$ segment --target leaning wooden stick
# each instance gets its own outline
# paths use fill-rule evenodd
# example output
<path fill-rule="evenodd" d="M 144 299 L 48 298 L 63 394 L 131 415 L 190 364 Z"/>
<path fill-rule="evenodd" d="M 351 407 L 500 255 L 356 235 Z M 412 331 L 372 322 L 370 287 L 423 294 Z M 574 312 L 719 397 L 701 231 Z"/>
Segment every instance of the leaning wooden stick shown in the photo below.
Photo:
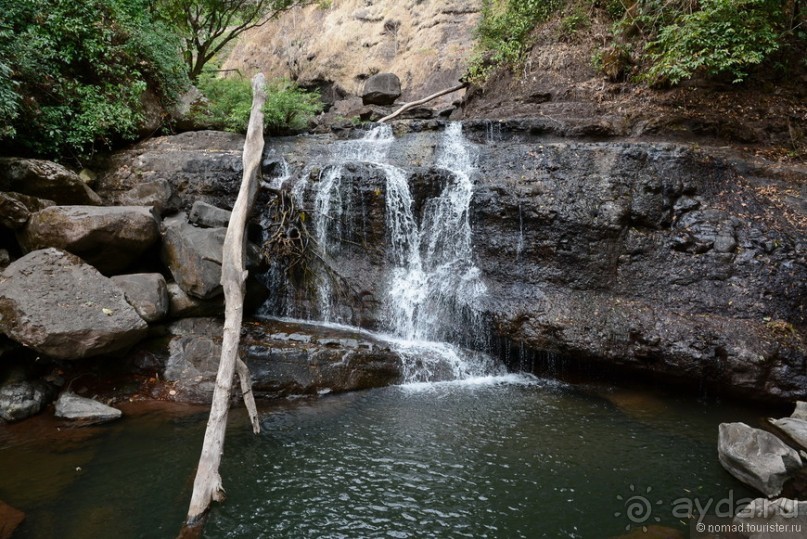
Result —
<path fill-rule="evenodd" d="M 396 117 L 407 110 L 419 105 L 423 104 L 436 98 L 459 90 L 467 87 L 468 83 L 464 82 L 452 87 L 441 91 L 416 101 L 408 103 L 389 115 L 380 119 L 378 123 L 383 123 Z"/>
<path fill-rule="evenodd" d="M 257 176 L 264 146 L 262 108 L 266 98 L 264 75 L 258 74 L 252 80 L 253 100 L 243 155 L 244 170 L 241 186 L 231 216 L 225 238 L 223 250 L 221 283 L 224 289 L 225 305 L 225 319 L 221 357 L 208 421 L 186 522 L 186 526 L 192 526 L 198 523 L 208 509 L 212 501 L 221 501 L 224 493 L 219 470 L 225 438 L 231 391 L 238 358 L 238 352 L 247 272 L 245 266 L 246 223 L 258 186 Z M 259 429 L 252 392 L 244 392 L 254 431 Z M 245 366 L 239 366 L 242 388 L 250 376 Z"/>

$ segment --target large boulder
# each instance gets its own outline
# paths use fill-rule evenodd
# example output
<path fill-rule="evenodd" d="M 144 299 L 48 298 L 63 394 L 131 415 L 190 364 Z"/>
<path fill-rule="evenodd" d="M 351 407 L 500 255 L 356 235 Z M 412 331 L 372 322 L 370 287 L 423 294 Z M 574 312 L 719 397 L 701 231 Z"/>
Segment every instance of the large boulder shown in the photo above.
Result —
<path fill-rule="evenodd" d="M 13 192 L 0 192 L 0 225 L 13 230 L 19 229 L 26 224 L 31 214 L 47 207 L 54 205 L 52 201 Z"/>
<path fill-rule="evenodd" d="M 52 247 L 64 249 L 82 258 L 104 273 L 109 274 L 121 271 L 131 264 L 160 237 L 158 223 L 150 209 L 145 207 L 53 206 L 33 214 L 25 227 L 18 235 L 21 245 L 28 251 Z"/>
<path fill-rule="evenodd" d="M 216 207 L 203 201 L 196 201 L 193 205 L 189 215 L 189 222 L 200 227 L 209 228 L 228 227 L 231 214 L 230 211 Z"/>
<path fill-rule="evenodd" d="M 123 291 L 94 268 L 77 257 L 59 249 L 50 248 L 32 252 L 9 265 L 0 275 L 0 330 L 16 341 L 46 355 L 59 359 L 75 359 L 117 352 L 130 346 L 146 335 L 148 325 L 125 300 Z"/>
<path fill-rule="evenodd" d="M 741 481 L 763 493 L 770 498 L 780 494 L 783 486 L 803 465 L 798 453 L 771 433 L 751 427 L 743 423 L 722 423 L 719 427 L 718 454 L 721 465 L 732 475 Z"/>
<path fill-rule="evenodd" d="M 82 425 L 102 423 L 111 421 L 121 418 L 122 414 L 121 410 L 109 406 L 92 399 L 82 397 L 70 391 L 65 391 L 60 395 L 55 404 L 55 416 L 63 419 L 67 419 Z"/>
<path fill-rule="evenodd" d="M 379 73 L 367 79 L 364 85 L 362 96 L 362 101 L 364 105 L 392 105 L 397 98 L 401 96 L 401 85 L 399 77 L 392 73 Z"/>
<path fill-rule="evenodd" d="M 121 194 L 117 201 L 119 205 L 130 206 L 149 206 L 154 207 L 155 212 L 160 215 L 170 211 L 177 209 L 176 201 L 173 200 L 173 190 L 170 183 L 166 180 L 161 178 L 157 178 L 152 180 L 139 183 Z"/>
<path fill-rule="evenodd" d="M 101 201 L 100 197 L 81 180 L 77 174 L 59 164 L 43 160 L 16 158 L 0 158 L 0 191 L 13 191 L 28 195 L 54 200 L 58 204 L 100 205 Z"/>
<path fill-rule="evenodd" d="M 807 530 L 807 502 L 784 498 L 780 498 L 773 501 L 758 497 L 739 510 L 733 521 L 739 532 L 737 536 L 744 539 L 803 539 Z"/>
<path fill-rule="evenodd" d="M 115 276 L 110 279 L 123 291 L 127 302 L 134 307 L 138 314 L 147 322 L 155 322 L 163 319 L 168 314 L 169 304 L 169 297 L 166 283 L 164 277 L 157 273 L 144 273 Z"/>
<path fill-rule="evenodd" d="M 188 295 L 203 299 L 214 298 L 222 293 L 221 280 L 222 249 L 226 232 L 226 228 L 197 228 L 187 222 L 181 216 L 165 221 L 162 251 L 163 259 L 177 283 Z"/>
<path fill-rule="evenodd" d="M 40 412 L 47 402 L 48 396 L 48 389 L 43 383 L 22 380 L 3 384 L 0 388 L 0 420 L 9 422 L 18 421 L 34 415 Z"/>
<path fill-rule="evenodd" d="M 786 434 L 803 449 L 807 450 L 807 420 L 790 417 L 789 418 L 775 419 L 771 419 L 770 422 Z"/>

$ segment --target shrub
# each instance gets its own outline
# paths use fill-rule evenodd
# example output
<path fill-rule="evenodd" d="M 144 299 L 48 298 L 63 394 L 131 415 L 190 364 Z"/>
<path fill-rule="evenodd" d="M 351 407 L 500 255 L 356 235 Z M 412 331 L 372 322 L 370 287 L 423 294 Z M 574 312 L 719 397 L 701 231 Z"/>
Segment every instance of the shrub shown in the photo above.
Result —
<path fill-rule="evenodd" d="M 99 144 L 108 147 L 116 140 L 134 138 L 142 113 L 141 94 L 148 87 L 166 103 L 175 97 L 187 83 L 179 52 L 179 42 L 169 29 L 155 22 L 149 15 L 149 0 L 0 0 L 3 18 L 0 24 L 0 57 L 3 63 L 0 69 L 0 121 L 5 127 L 0 132 L 5 146 L 47 157 L 72 157 L 77 160 L 92 154 Z"/>
<path fill-rule="evenodd" d="M 751 66 L 759 64 L 780 47 L 782 28 L 781 3 L 775 0 L 700 0 L 700 10 L 681 13 L 669 24 L 662 27 L 656 39 L 647 45 L 651 65 L 645 77 L 652 83 L 667 82 L 675 84 L 698 73 L 713 75 L 729 73 L 737 83 L 745 79 Z"/>
<path fill-rule="evenodd" d="M 304 129 L 312 117 L 323 109 L 319 94 L 302 90 L 294 83 L 286 79 L 278 79 L 267 84 L 267 98 L 263 108 L 265 132 L 280 133 Z M 209 73 L 199 78 L 199 88 L 209 101 L 208 109 L 205 119 L 214 126 L 237 132 L 245 132 L 251 109 L 252 96 L 250 81 L 239 78 L 217 78 Z"/>

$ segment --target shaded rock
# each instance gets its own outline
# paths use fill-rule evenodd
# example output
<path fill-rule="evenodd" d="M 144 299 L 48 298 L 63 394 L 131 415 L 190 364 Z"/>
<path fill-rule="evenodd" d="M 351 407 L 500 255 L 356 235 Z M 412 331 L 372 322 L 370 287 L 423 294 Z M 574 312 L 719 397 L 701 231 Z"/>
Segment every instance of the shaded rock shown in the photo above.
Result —
<path fill-rule="evenodd" d="M 190 223 L 199 227 L 208 228 L 226 228 L 229 223 L 231 212 L 201 201 L 196 201 L 193 205 L 188 218 Z"/>
<path fill-rule="evenodd" d="M 154 207 L 155 212 L 160 215 L 177 209 L 176 204 L 172 203 L 173 190 L 169 182 L 164 179 L 158 178 L 153 180 L 137 184 L 126 192 L 122 193 L 117 201 L 120 205 L 127 206 L 149 206 Z"/>
<path fill-rule="evenodd" d="M 807 420 L 790 417 L 791 418 L 771 419 L 769 421 L 785 433 L 803 449 L 807 450 Z"/>
<path fill-rule="evenodd" d="M 772 501 L 764 498 L 757 498 L 739 510 L 732 523 L 743 527 L 737 537 L 752 539 L 802 539 L 807 528 L 807 502 L 784 498 L 780 498 Z"/>
<path fill-rule="evenodd" d="M 0 419 L 10 422 L 22 420 L 40 412 L 47 402 L 48 398 L 48 389 L 44 383 L 27 381 L 14 381 L 0 386 Z"/>
<path fill-rule="evenodd" d="M 167 288 L 169 300 L 169 317 L 174 318 L 203 317 L 212 316 L 219 316 L 224 314 L 224 300 L 223 295 L 206 300 L 187 295 L 178 284 L 173 282 L 167 284 Z"/>
<path fill-rule="evenodd" d="M 220 282 L 221 274 L 222 248 L 226 232 L 226 228 L 214 228 L 204 229 L 195 227 L 187 222 L 181 216 L 165 221 L 162 251 L 163 259 L 180 288 L 189 295 L 201 299 L 209 299 L 223 293 Z"/>
<path fill-rule="evenodd" d="M 386 345 L 350 331 L 327 329 L 310 325 L 271 321 L 267 322 L 248 321 L 242 328 L 241 355 L 250 367 L 256 397 L 271 398 L 293 395 L 348 391 L 389 385 L 398 382 L 401 377 L 400 358 Z M 215 318 L 186 318 L 169 325 L 168 358 L 165 365 L 164 378 L 172 383 L 178 400 L 193 402 L 208 402 L 212 395 L 220 356 L 223 321 Z"/>
<path fill-rule="evenodd" d="M 28 220 L 30 216 L 30 212 L 26 206 L 22 202 L 6 193 L 0 192 L 0 225 L 13 230 L 21 228 Z"/>
<path fill-rule="evenodd" d="M 379 73 L 372 76 L 365 81 L 364 88 L 362 94 L 362 101 L 364 105 L 392 105 L 397 98 L 401 96 L 401 85 L 399 77 L 392 73 Z"/>
<path fill-rule="evenodd" d="M 125 300 L 123 291 L 94 268 L 75 256 L 57 249 L 50 248 L 32 252 L 9 265 L 0 275 L 0 330 L 18 342 L 56 359 L 75 359 L 111 353 L 128 347 L 146 335 L 147 324 Z"/>
<path fill-rule="evenodd" d="M 159 226 L 150 209 L 142 207 L 53 206 L 33 214 L 28 223 L 18 236 L 22 247 L 28 251 L 51 247 L 64 249 L 80 257 L 104 273 L 110 274 L 123 270 L 133 262 L 159 238 Z"/>
<path fill-rule="evenodd" d="M 128 303 L 133 306 L 140 316 L 147 322 L 155 322 L 161 320 L 168 314 L 169 306 L 169 297 L 165 280 L 161 274 L 153 273 L 146 274 L 130 274 L 111 277 L 112 281 L 122 290 Z"/>
<path fill-rule="evenodd" d="M 15 531 L 25 519 L 25 513 L 11 506 L 0 500 L 0 539 L 10 539 Z"/>
<path fill-rule="evenodd" d="M 4 268 L 8 266 L 10 264 L 11 260 L 10 253 L 5 249 L 0 249 L 0 268 Z"/>
<path fill-rule="evenodd" d="M 718 454 L 721 465 L 732 475 L 741 481 L 763 493 L 770 498 L 779 494 L 785 482 L 803 466 L 799 454 L 771 433 L 750 427 L 742 423 L 722 423 L 719 427 Z"/>
<path fill-rule="evenodd" d="M 69 391 L 65 391 L 60 395 L 55 404 L 55 416 L 59 418 L 68 419 L 83 424 L 94 424 L 108 422 L 122 417 L 122 412 L 115 408 L 106 405 L 92 399 L 82 397 Z"/>
<path fill-rule="evenodd" d="M 59 164 L 43 160 L 16 158 L 0 158 L 0 191 L 13 191 L 31 196 L 49 199 L 64 205 L 101 205 L 101 198 L 81 180 L 78 175 Z"/>
<path fill-rule="evenodd" d="M 792 413 L 790 417 L 797 419 L 807 420 L 807 402 L 801 401 L 797 401 L 795 409 L 793 413 Z"/>

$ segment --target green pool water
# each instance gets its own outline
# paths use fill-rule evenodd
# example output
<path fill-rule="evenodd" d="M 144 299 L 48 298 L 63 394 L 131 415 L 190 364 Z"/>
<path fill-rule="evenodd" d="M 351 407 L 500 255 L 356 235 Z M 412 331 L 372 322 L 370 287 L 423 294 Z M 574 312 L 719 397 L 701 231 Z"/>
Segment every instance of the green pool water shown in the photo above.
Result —
<path fill-rule="evenodd" d="M 758 421 L 760 414 L 749 408 L 608 387 L 574 386 L 511 375 L 460 383 L 423 384 L 267 404 L 261 408 L 262 435 L 253 436 L 242 410 L 233 410 L 222 468 L 228 500 L 215 506 L 205 529 L 205 538 L 257 538 L 472 537 L 476 538 L 617 537 L 636 525 L 654 524 L 687 529 L 677 515 L 688 499 L 703 504 L 751 495 L 719 466 L 716 453 L 717 426 L 721 421 Z M 126 417 L 118 423 L 87 429 L 64 429 L 47 416 L 0 428 L 0 499 L 26 512 L 27 518 L 15 538 L 176 537 L 188 503 L 207 413 L 203 408 L 153 403 L 126 406 Z"/>

